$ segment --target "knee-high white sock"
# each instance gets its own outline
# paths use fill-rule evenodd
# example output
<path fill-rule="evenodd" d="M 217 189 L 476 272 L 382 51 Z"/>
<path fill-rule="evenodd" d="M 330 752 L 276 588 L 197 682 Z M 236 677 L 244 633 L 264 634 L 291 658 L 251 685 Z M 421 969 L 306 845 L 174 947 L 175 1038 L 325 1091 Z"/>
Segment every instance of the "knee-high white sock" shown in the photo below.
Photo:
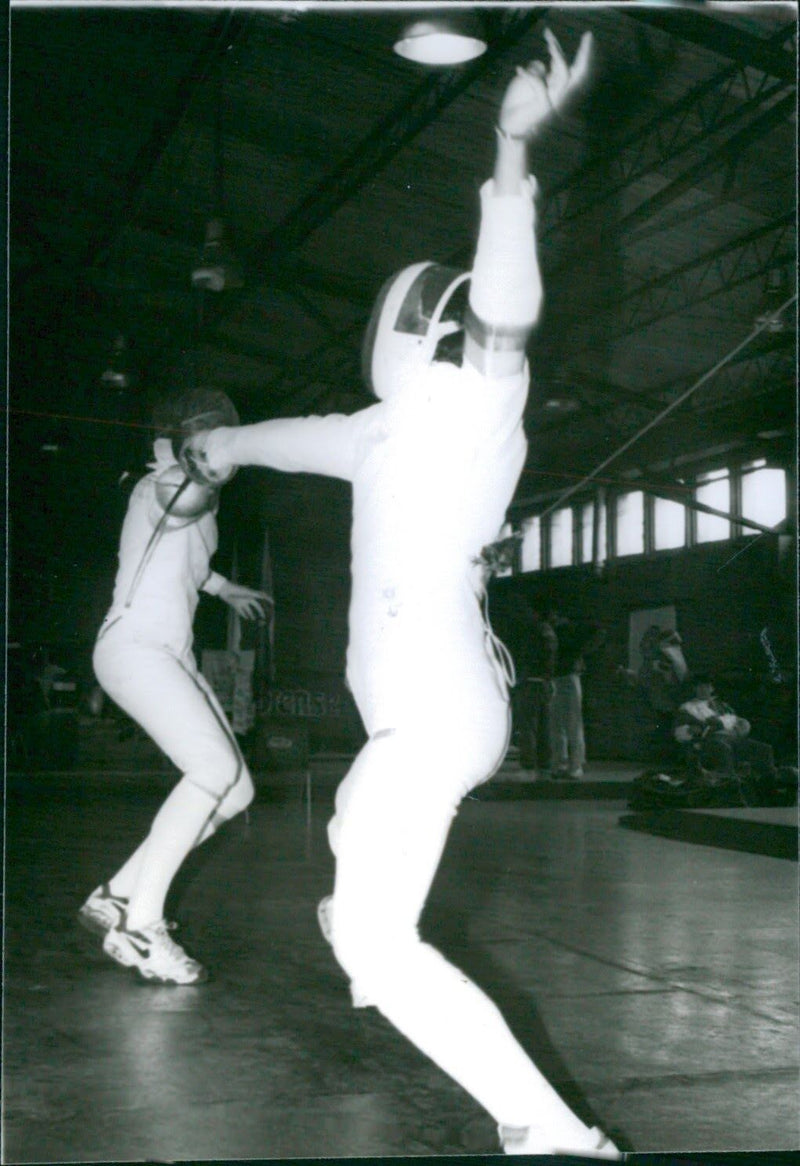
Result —
<path fill-rule="evenodd" d="M 155 817 L 149 834 L 140 848 L 139 869 L 136 880 L 130 891 L 126 925 L 132 930 L 152 924 L 163 917 L 165 899 L 172 881 L 186 857 L 202 837 L 215 810 L 215 799 L 184 777 L 168 796 Z"/>

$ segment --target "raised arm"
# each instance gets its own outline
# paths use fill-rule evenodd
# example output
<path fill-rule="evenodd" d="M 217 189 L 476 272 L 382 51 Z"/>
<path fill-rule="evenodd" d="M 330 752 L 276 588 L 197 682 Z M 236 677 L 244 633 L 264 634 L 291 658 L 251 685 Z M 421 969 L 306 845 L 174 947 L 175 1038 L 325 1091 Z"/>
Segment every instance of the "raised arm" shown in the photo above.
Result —
<path fill-rule="evenodd" d="M 481 189 L 481 224 L 473 267 L 465 339 L 465 359 L 485 375 L 504 376 L 518 372 L 524 367 L 526 342 L 540 314 L 542 291 L 536 246 L 534 200 L 537 188 L 535 179 L 528 174 L 527 147 L 547 121 L 566 103 L 588 74 L 592 45 L 591 33 L 584 34 L 573 64 L 570 68 L 553 33 L 544 30 L 550 56 L 549 68 L 539 61 L 517 71 L 504 96 L 498 117 L 496 157 L 493 178 Z"/>

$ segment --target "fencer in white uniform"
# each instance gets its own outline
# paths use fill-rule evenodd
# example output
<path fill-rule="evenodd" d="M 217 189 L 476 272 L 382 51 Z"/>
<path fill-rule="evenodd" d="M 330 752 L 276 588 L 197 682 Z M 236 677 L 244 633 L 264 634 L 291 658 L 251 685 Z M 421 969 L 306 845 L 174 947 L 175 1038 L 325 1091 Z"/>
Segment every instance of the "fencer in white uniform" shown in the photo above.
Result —
<path fill-rule="evenodd" d="M 95 889 L 80 909 L 79 918 L 86 927 L 103 937 L 103 950 L 113 959 L 153 982 L 174 985 L 196 983 L 206 979 L 206 970 L 173 939 L 163 917 L 165 899 L 172 880 L 188 853 L 250 804 L 255 789 L 229 723 L 211 687 L 198 670 L 192 650 L 192 627 L 200 589 L 225 601 L 246 619 L 260 616 L 268 595 L 228 581 L 209 567 L 217 545 L 217 490 L 186 481 L 168 438 L 160 437 L 154 443 L 155 463 L 132 491 L 122 530 L 112 604 L 99 631 L 92 658 L 96 676 L 107 695 L 146 731 L 182 775 L 156 816 L 147 837 L 115 875 Z M 173 407 L 184 422 L 201 407 L 203 421 L 235 417 L 235 412 L 221 407 L 228 399 L 215 390 L 196 390 L 182 396 Z"/>
<path fill-rule="evenodd" d="M 525 344 L 542 304 L 534 225 L 535 181 L 527 174 L 527 140 L 587 73 L 591 42 L 585 37 L 572 70 L 549 32 L 551 63 L 517 71 L 501 105 L 495 175 L 481 190 L 481 227 L 472 271 L 466 276 L 427 262 L 406 268 L 386 284 L 376 304 L 364 346 L 365 373 L 379 402 L 355 414 L 270 421 L 191 437 L 181 453 L 187 472 L 208 483 L 238 464 L 331 475 L 353 484 L 352 569 L 347 678 L 369 738 L 339 788 L 328 836 L 337 861 L 333 896 L 322 904 L 321 922 L 351 983 L 354 1005 L 372 1005 L 495 1116 L 506 1153 L 583 1152 L 616 1157 L 616 1150 L 600 1131 L 581 1122 L 536 1068 L 488 997 L 419 936 L 417 925 L 458 806 L 466 793 L 490 777 L 505 754 L 509 729 L 507 657 L 494 638 L 484 614 L 485 587 L 480 553 L 499 533 L 527 453 L 522 421 L 528 386 Z M 437 345 L 462 327 L 456 313 L 457 288 L 470 279 L 462 355 L 456 364 L 437 358 Z"/>

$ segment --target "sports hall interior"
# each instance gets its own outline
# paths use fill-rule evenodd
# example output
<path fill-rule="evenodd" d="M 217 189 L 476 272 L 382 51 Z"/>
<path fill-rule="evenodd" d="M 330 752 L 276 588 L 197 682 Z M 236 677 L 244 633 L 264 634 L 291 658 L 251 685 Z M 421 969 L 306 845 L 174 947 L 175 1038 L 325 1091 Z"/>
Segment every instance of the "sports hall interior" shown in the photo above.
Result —
<path fill-rule="evenodd" d="M 208 984 L 179 989 L 143 985 L 108 960 L 75 915 L 110 856 L 124 858 L 176 778 L 147 736 L 99 694 L 91 668 L 92 644 L 111 598 L 120 528 L 132 486 L 151 460 L 153 406 L 165 390 L 209 383 L 228 393 L 244 422 L 366 408 L 359 347 L 373 301 L 387 275 L 418 258 L 469 266 L 481 183 L 491 174 L 497 103 L 514 68 L 542 55 L 547 26 L 570 54 L 587 29 L 596 55 L 585 94 L 532 148 L 545 309 L 529 347 L 528 458 L 494 553 L 488 612 L 514 655 L 521 615 L 533 608 L 603 627 L 582 677 L 587 761 L 579 781 L 525 773 L 514 737 L 498 772 L 460 806 L 420 930 L 495 1000 L 522 1044 L 577 1111 L 601 1121 L 635 1161 L 689 1161 L 743 1154 L 776 1163 L 799 1149 L 797 797 L 795 785 L 688 783 L 637 677 L 643 635 L 652 624 L 678 631 L 690 674 L 705 674 L 786 771 L 797 766 L 796 7 L 785 4 L 475 6 L 486 51 L 463 64 L 429 67 L 393 51 L 414 5 L 42 6 L 18 2 L 10 8 L 8 438 L 4 972 L 2 1160 L 6 1163 L 500 1157 L 493 1120 L 373 1009 L 352 1009 L 347 983 L 317 925 L 316 902 L 330 891 L 334 865 L 325 834 L 336 788 L 366 738 L 344 677 L 350 579 L 351 490 L 343 481 L 243 467 L 221 494 L 216 569 L 275 598 L 269 621 L 241 624 L 204 596 L 195 621 L 195 652 L 231 717 L 257 784 L 253 807 L 189 859 L 170 895 L 169 912 L 212 971 Z"/>

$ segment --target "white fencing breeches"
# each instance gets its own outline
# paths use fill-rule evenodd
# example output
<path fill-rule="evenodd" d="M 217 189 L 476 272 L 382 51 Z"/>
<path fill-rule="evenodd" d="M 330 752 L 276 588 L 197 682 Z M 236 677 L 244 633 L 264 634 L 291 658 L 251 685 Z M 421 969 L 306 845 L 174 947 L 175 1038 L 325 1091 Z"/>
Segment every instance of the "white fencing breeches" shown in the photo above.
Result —
<path fill-rule="evenodd" d="M 352 982 L 354 1004 L 374 1004 L 402 1033 L 473 1096 L 500 1124 L 526 1126 L 564 1105 L 517 1042 L 497 1008 L 477 986 L 418 935 L 417 925 L 458 805 L 465 793 L 491 773 L 505 751 L 508 713 L 499 700 L 500 734 L 488 730 L 492 717 L 474 730 L 466 717 L 457 736 L 443 725 L 377 733 L 363 748 L 336 794 L 336 814 L 328 829 L 336 860 L 336 879 L 329 917 L 334 952 Z"/>
<path fill-rule="evenodd" d="M 208 825 L 217 825 L 245 809 L 254 798 L 252 780 L 226 716 L 209 684 L 199 672 L 191 653 L 177 654 L 168 647 L 150 641 L 122 617 L 102 634 L 95 647 L 93 661 L 97 679 L 110 698 L 143 728 L 186 779 L 209 795 L 212 802 Z"/>

